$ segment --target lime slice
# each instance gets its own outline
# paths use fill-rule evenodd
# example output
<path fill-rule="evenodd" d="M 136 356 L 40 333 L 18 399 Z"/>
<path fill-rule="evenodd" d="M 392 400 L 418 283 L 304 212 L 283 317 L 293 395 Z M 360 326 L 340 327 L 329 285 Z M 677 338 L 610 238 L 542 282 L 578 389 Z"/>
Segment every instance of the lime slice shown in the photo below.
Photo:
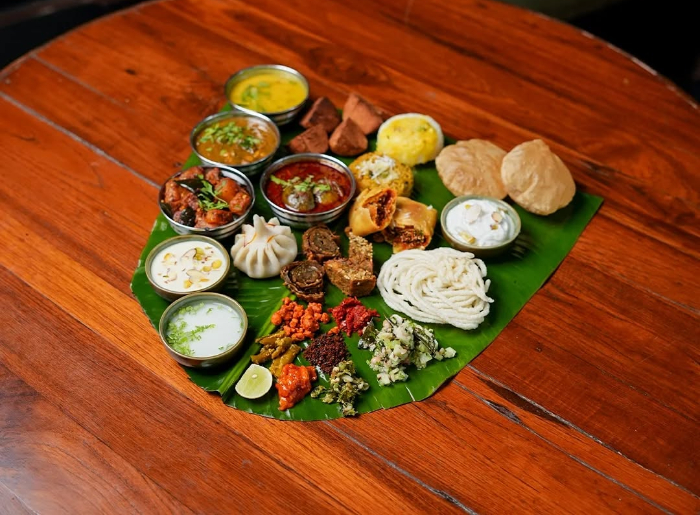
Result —
<path fill-rule="evenodd" d="M 251 364 L 249 368 L 243 374 L 238 382 L 235 386 L 235 391 L 242 397 L 249 399 L 255 399 L 263 396 L 269 391 L 272 385 L 272 375 L 268 369 L 256 364 Z"/>

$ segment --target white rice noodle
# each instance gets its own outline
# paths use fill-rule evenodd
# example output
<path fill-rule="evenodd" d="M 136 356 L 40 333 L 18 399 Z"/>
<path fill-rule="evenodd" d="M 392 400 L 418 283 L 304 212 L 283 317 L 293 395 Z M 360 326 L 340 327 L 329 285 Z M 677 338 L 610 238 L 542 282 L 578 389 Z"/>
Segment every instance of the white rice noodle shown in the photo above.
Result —
<path fill-rule="evenodd" d="M 377 285 L 382 297 L 388 306 L 407 315 L 417 321 L 449 324 L 465 330 L 475 329 L 487 317 L 492 300 L 487 294 L 491 280 L 484 280 L 487 273 L 486 265 L 469 252 L 462 252 L 449 248 L 439 248 L 431 251 L 417 250 L 407 250 L 394 255 L 384 263 L 378 276 Z"/>

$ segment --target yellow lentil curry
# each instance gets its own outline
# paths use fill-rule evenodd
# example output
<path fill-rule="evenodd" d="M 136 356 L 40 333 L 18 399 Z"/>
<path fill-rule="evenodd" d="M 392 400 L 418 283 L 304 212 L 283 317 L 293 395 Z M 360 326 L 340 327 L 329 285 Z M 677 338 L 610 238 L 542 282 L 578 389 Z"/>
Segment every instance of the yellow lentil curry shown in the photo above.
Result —
<path fill-rule="evenodd" d="M 307 89 L 300 79 L 294 75 L 283 71 L 265 71 L 241 80 L 233 88 L 229 97 L 233 104 L 262 113 L 274 113 L 290 109 L 303 102 L 307 95 Z"/>

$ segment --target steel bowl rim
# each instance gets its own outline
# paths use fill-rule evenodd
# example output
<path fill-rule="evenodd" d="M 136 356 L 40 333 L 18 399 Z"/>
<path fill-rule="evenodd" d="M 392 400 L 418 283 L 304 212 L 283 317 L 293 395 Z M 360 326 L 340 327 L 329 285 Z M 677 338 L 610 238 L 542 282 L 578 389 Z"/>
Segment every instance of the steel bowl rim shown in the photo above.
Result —
<path fill-rule="evenodd" d="M 163 343 L 168 351 L 184 359 L 202 363 L 226 356 L 239 348 L 244 341 L 248 328 L 248 316 L 243 307 L 234 299 L 226 295 L 215 292 L 196 292 L 184 296 L 172 302 L 164 311 L 161 316 L 159 323 L 159 335 Z M 169 345 L 165 337 L 164 324 L 172 315 L 180 305 L 191 302 L 195 302 L 199 297 L 205 297 L 217 299 L 221 302 L 233 304 L 235 309 L 239 312 L 244 323 L 243 331 L 239 340 L 228 349 L 218 354 L 204 357 L 198 357 L 185 355 L 178 352 Z"/>
<path fill-rule="evenodd" d="M 206 236 L 216 231 L 224 231 L 234 226 L 234 224 L 239 223 L 238 227 L 240 227 L 252 210 L 256 199 L 255 189 L 252 183 L 248 177 L 240 171 L 230 166 L 218 166 L 217 165 L 197 165 L 181 170 L 174 174 L 164 181 L 159 191 L 158 204 L 161 212 L 168 222 L 187 231 L 192 231 L 188 234 Z M 175 221 L 164 211 L 161 203 L 164 192 L 165 184 L 187 170 L 194 167 L 205 168 L 217 168 L 230 173 L 243 180 L 251 195 L 251 203 L 249 207 L 243 215 L 227 224 L 213 228 L 198 228 L 185 225 Z"/>
<path fill-rule="evenodd" d="M 506 248 L 514 242 L 520 234 L 522 227 L 522 223 L 519 215 L 515 209 L 509 204 L 503 200 L 488 196 L 475 194 L 473 195 L 465 195 L 459 196 L 449 201 L 443 208 L 440 218 L 440 222 L 442 231 L 451 246 L 456 246 L 471 252 L 494 251 Z M 481 246 L 466 244 L 457 241 L 452 232 L 447 229 L 446 222 L 447 215 L 449 211 L 462 202 L 471 199 L 486 200 L 491 201 L 504 207 L 514 221 L 515 227 L 514 235 L 506 241 L 497 245 Z"/>
<path fill-rule="evenodd" d="M 161 242 L 151 249 L 144 263 L 145 272 L 148 280 L 154 289 L 159 289 L 171 295 L 185 296 L 196 293 L 206 293 L 210 290 L 213 290 L 226 280 L 231 270 L 231 258 L 225 247 L 215 239 L 205 235 L 197 234 L 186 234 L 171 237 Z M 226 266 L 224 273 L 220 279 L 202 289 L 191 292 L 185 292 L 175 291 L 155 284 L 155 282 L 152 277 L 151 267 L 153 259 L 163 248 L 187 239 L 204 239 L 207 243 L 216 247 L 225 257 Z"/>
<path fill-rule="evenodd" d="M 262 114 L 271 118 L 290 114 L 302 108 L 308 100 L 310 95 L 310 87 L 307 79 L 302 73 L 295 69 L 285 65 L 277 64 L 260 64 L 241 69 L 231 75 L 227 80 L 224 87 L 224 92 L 228 102 L 234 108 L 246 113 L 251 113 Z M 272 69 L 286 72 L 298 78 L 306 88 L 306 94 L 303 101 L 286 110 L 270 112 L 259 112 L 235 104 L 230 97 L 230 92 L 235 81 L 235 79 L 244 74 L 249 74 L 259 70 L 266 70 Z"/>
<path fill-rule="evenodd" d="M 236 169 L 252 169 L 258 167 L 273 158 L 281 146 L 281 134 L 277 125 L 274 121 L 267 116 L 254 111 L 237 109 L 216 113 L 208 116 L 201 120 L 195 125 L 190 133 L 190 146 L 194 154 L 203 162 L 216 163 L 216 166 L 229 167 Z M 234 165 L 220 162 L 205 157 L 199 153 L 196 147 L 196 139 L 200 132 L 210 125 L 221 120 L 237 117 L 249 117 L 258 118 L 272 128 L 277 140 L 274 149 L 264 157 L 251 163 Z"/>
<path fill-rule="evenodd" d="M 348 166 L 340 160 L 332 156 L 326 154 L 312 153 L 300 153 L 281 158 L 273 162 L 262 174 L 260 180 L 260 188 L 262 196 L 272 209 L 293 217 L 300 217 L 301 219 L 318 216 L 331 216 L 342 212 L 349 204 L 356 192 L 356 182 L 354 176 Z M 329 161 L 340 167 L 340 171 L 349 177 L 351 186 L 348 198 L 338 206 L 330 210 L 318 213 L 304 213 L 290 210 L 280 206 L 271 201 L 267 196 L 265 192 L 265 186 L 271 174 L 288 164 L 307 160 L 313 162 L 319 162 L 324 165 L 323 161 Z"/>

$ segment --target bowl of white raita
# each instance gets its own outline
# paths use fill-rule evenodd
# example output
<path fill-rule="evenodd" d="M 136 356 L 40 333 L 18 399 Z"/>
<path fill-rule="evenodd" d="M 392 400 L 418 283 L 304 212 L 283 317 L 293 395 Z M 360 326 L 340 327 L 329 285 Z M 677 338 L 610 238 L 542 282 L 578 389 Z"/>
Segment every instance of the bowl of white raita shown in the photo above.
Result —
<path fill-rule="evenodd" d="M 182 365 L 197 368 L 211 367 L 222 364 L 232 358 L 242 347 L 248 326 L 246 313 L 239 303 L 225 295 L 209 292 L 191 294 L 181 298 L 174 302 L 164 311 L 159 323 L 159 333 L 167 351 L 172 358 Z"/>
<path fill-rule="evenodd" d="M 504 252 L 511 246 L 521 232 L 521 221 L 519 215 L 512 206 L 501 200 L 489 197 L 477 195 L 467 195 L 458 197 L 449 202 L 443 209 L 440 220 L 443 235 L 450 245 L 457 250 L 470 252 L 481 258 L 495 256 Z"/>

